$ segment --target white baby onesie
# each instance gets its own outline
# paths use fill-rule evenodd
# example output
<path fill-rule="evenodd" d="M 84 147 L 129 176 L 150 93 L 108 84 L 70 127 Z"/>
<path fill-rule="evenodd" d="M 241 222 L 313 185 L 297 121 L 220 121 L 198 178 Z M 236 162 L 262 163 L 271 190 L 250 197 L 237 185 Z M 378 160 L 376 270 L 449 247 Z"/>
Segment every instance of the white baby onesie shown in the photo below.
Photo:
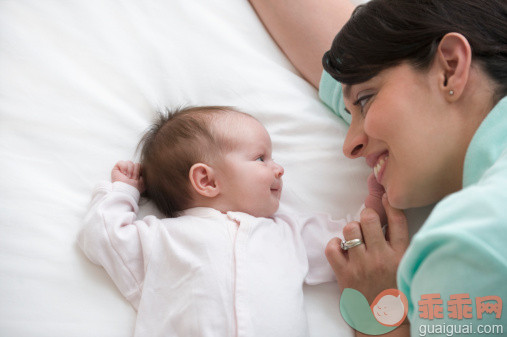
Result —
<path fill-rule="evenodd" d="M 104 267 L 116 285 L 137 311 L 137 318 L 134 337 L 178 336 L 221 337 L 233 336 L 244 337 L 288 337 L 309 336 L 303 302 L 302 283 L 315 284 L 334 280 L 334 275 L 324 255 L 325 246 L 333 236 L 340 236 L 346 220 L 334 221 L 327 215 L 316 215 L 301 217 L 277 214 L 272 218 L 257 218 L 241 212 L 222 213 L 212 208 L 191 208 L 176 218 L 159 219 L 153 216 L 137 219 L 139 192 L 134 187 L 120 182 L 111 183 L 103 182 L 95 189 L 83 230 L 79 236 L 79 244 L 91 261 Z"/>

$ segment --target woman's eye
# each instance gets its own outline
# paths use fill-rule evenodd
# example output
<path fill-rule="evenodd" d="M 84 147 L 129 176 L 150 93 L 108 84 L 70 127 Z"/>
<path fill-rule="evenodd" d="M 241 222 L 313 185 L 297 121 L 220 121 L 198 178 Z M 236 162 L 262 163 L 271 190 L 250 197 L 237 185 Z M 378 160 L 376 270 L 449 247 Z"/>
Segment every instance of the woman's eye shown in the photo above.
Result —
<path fill-rule="evenodd" d="M 364 109 L 367 104 L 369 101 L 374 95 L 375 94 L 369 94 L 359 98 L 356 102 L 353 103 L 354 106 L 360 106 L 361 112 L 363 114 L 365 113 Z"/>

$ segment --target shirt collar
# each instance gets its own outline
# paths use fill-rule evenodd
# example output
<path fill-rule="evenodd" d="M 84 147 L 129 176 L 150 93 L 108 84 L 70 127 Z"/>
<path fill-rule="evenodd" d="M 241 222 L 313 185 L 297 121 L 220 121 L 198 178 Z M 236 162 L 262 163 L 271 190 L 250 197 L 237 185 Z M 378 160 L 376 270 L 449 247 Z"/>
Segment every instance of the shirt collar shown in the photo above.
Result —
<path fill-rule="evenodd" d="M 205 207 L 193 207 L 195 208 L 190 208 L 185 210 L 180 213 L 181 216 L 192 216 L 206 218 L 223 217 L 227 215 L 225 214 L 224 214 L 217 210 L 213 208 Z"/>
<path fill-rule="evenodd" d="M 488 169 L 495 163 L 502 153 L 507 147 L 507 97 L 504 97 L 489 113 L 480 125 L 473 137 L 468 149 L 465 157 L 463 179 L 463 187 L 466 187 L 479 181 L 487 169 Z"/>
<path fill-rule="evenodd" d="M 183 211 L 178 216 L 193 216 L 203 218 L 227 218 L 231 220 L 242 221 L 246 219 L 255 218 L 249 214 L 241 212 L 233 211 L 229 211 L 225 214 L 221 212 L 216 209 L 208 207 L 193 207 L 195 208 L 190 208 Z"/>

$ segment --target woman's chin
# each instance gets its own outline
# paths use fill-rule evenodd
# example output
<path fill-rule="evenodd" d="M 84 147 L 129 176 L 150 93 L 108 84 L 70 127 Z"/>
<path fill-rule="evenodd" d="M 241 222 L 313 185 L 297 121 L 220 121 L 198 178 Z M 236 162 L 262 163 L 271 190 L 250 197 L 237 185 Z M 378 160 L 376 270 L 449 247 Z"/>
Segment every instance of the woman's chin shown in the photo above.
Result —
<path fill-rule="evenodd" d="M 403 210 L 414 207 L 415 206 L 412 206 L 410 201 L 404 193 L 396 193 L 396 190 L 392 188 L 387 188 L 386 191 L 387 198 L 390 205 L 392 208 Z"/>
<path fill-rule="evenodd" d="M 393 208 L 403 210 L 422 207 L 430 205 L 440 200 L 440 199 L 433 200 L 421 194 L 408 193 L 408 191 L 405 193 L 397 193 L 392 189 L 387 189 L 386 193 L 388 198 L 389 203 Z"/>

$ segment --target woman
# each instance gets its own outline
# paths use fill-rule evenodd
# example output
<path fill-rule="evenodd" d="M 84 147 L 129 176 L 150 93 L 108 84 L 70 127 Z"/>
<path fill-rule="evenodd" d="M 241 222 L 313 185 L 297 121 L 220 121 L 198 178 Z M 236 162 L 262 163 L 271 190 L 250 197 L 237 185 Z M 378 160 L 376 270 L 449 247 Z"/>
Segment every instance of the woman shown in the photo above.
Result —
<path fill-rule="evenodd" d="M 336 37 L 323 59 L 325 69 L 319 87 L 320 96 L 327 104 L 352 122 L 342 150 L 351 158 L 364 157 L 374 170 L 375 180 L 385 188 L 384 204 L 388 218 L 387 238 L 382 234 L 379 216 L 369 208 L 362 213 L 360 222 L 349 223 L 344 234 L 346 240 L 360 239 L 362 244 L 343 250 L 339 239 L 331 240 L 325 252 L 334 269 L 341 288 L 354 288 L 364 294 L 370 303 L 384 289 L 398 287 L 408 298 L 410 327 L 408 322 L 390 333 L 396 335 L 419 335 L 430 332 L 479 334 L 507 329 L 507 315 L 501 316 L 501 299 L 507 299 L 507 122 L 507 3 L 503 0 L 373 0 L 357 8 Z M 329 38 L 329 25 L 319 24 L 319 20 L 297 20 L 312 11 L 314 5 L 304 1 L 293 3 L 285 16 L 281 4 L 269 6 L 259 0 L 251 2 L 273 37 L 310 82 L 318 86 L 312 61 L 292 55 L 304 54 L 304 45 L 322 51 L 324 41 Z M 436 203 L 436 207 L 407 249 L 408 238 L 405 217 L 399 210 Z M 316 10 L 322 22 L 341 22 L 349 7 L 341 2 L 342 13 L 338 16 L 332 7 Z M 301 31 L 316 36 L 315 40 L 285 37 Z M 283 23 L 275 23 L 278 18 L 283 18 Z"/>

